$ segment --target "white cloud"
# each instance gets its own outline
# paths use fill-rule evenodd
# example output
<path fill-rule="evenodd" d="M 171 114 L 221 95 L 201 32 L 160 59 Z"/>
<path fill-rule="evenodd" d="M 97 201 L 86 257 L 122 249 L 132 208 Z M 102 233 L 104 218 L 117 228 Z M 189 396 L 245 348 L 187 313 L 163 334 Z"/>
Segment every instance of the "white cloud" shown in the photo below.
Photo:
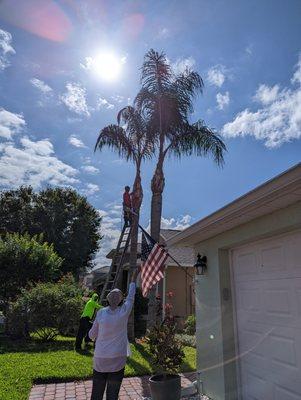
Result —
<path fill-rule="evenodd" d="M 111 97 L 113 101 L 118 102 L 116 103 L 120 103 L 124 102 L 125 99 L 124 96 L 120 95 L 115 95 Z"/>
<path fill-rule="evenodd" d="M 82 189 L 81 192 L 86 196 L 92 196 L 100 190 L 100 189 L 98 185 L 91 183 L 89 183 L 85 185 L 85 189 Z"/>
<path fill-rule="evenodd" d="M 226 79 L 226 69 L 224 65 L 219 64 L 210 68 L 207 73 L 207 79 L 210 84 L 215 86 L 217 87 L 221 87 L 225 81 Z"/>
<path fill-rule="evenodd" d="M 273 102 L 277 99 L 279 91 L 279 86 L 277 85 L 270 87 L 266 85 L 262 84 L 263 85 L 260 85 L 253 99 L 263 104 L 263 105 L 267 105 Z"/>
<path fill-rule="evenodd" d="M 101 233 L 103 237 L 101 241 L 101 245 L 98 253 L 95 258 L 95 263 L 98 267 L 108 265 L 110 265 L 111 261 L 105 257 L 110 251 L 116 247 L 120 235 L 121 229 L 121 220 L 120 216 L 121 214 L 121 210 L 117 212 L 117 208 L 111 207 L 106 210 L 98 210 L 101 217 L 102 217 L 101 228 Z"/>
<path fill-rule="evenodd" d="M 86 148 L 85 144 L 82 141 L 82 140 L 73 135 L 72 134 L 69 138 L 69 143 L 73 146 L 79 148 Z"/>
<path fill-rule="evenodd" d="M 112 163 L 117 165 L 121 165 L 125 163 L 126 162 L 122 159 L 114 159 L 116 160 L 112 160 Z"/>
<path fill-rule="evenodd" d="M 256 137 L 255 139 L 264 141 L 267 148 L 275 148 L 286 142 L 301 138 L 301 55 L 291 82 L 293 86 L 282 89 L 277 85 L 270 87 L 266 85 L 260 85 L 254 97 L 255 100 L 261 102 L 261 107 L 255 111 L 251 111 L 246 109 L 237 114 L 233 121 L 224 125 L 222 134 L 226 137 L 243 137 L 247 135 Z"/>
<path fill-rule="evenodd" d="M 161 220 L 161 229 L 170 229 L 183 230 L 189 227 L 190 226 L 192 217 L 189 215 L 185 215 L 180 217 L 167 219 L 167 218 L 162 217 Z"/>
<path fill-rule="evenodd" d="M 12 113 L 0 107 L 0 137 L 7 139 L 11 139 L 13 135 L 19 132 L 25 127 L 26 123 L 22 114 L 18 114 Z"/>
<path fill-rule="evenodd" d="M 291 80 L 292 83 L 301 84 L 301 55 L 300 53 L 298 62 L 296 66 L 296 70 L 294 74 L 292 79 Z"/>
<path fill-rule="evenodd" d="M 81 169 L 85 172 L 92 174 L 96 174 L 96 173 L 100 172 L 99 169 L 91 165 L 84 165 L 86 166 L 82 166 Z"/>
<path fill-rule="evenodd" d="M 218 93 L 217 93 L 216 97 L 217 105 L 218 109 L 222 110 L 229 104 L 230 100 L 229 92 L 228 91 L 224 93 L 226 94 Z"/>
<path fill-rule="evenodd" d="M 79 83 L 73 83 L 69 82 L 66 86 L 67 91 L 60 97 L 63 103 L 67 106 L 69 110 L 74 112 L 77 114 L 81 115 L 90 116 L 89 108 L 88 107 L 86 97 L 86 89 L 82 87 Z"/>
<path fill-rule="evenodd" d="M 114 105 L 110 103 L 104 98 L 99 97 L 97 101 L 97 109 L 103 108 L 110 109 L 114 109 L 115 106 Z"/>
<path fill-rule="evenodd" d="M 14 143 L 7 143 L 2 145 L 0 151 L 0 168 L 1 172 L 0 179 L 0 186 L 7 188 L 14 188 L 23 185 L 31 185 L 35 189 L 40 188 L 43 184 L 56 185 L 69 185 L 79 182 L 75 177 L 78 171 L 72 167 L 64 163 L 55 156 L 52 143 L 47 139 L 37 141 L 33 141 L 26 137 L 22 137 L 20 141 L 21 148 L 16 147 Z"/>
<path fill-rule="evenodd" d="M 10 63 L 8 59 L 8 55 L 11 54 L 15 54 L 16 52 L 12 46 L 11 44 L 12 42 L 12 35 L 8 32 L 1 29 L 0 30 L 0 70 L 3 70 L 10 65 Z"/>
<path fill-rule="evenodd" d="M 157 35 L 158 38 L 166 38 L 170 36 L 170 30 L 168 28 L 164 27 L 161 29 L 160 29 Z"/>
<path fill-rule="evenodd" d="M 31 84 L 38 89 L 44 94 L 50 94 L 52 92 L 52 88 L 44 82 L 43 81 L 36 78 L 32 78 L 30 81 Z"/>
<path fill-rule="evenodd" d="M 185 72 L 186 68 L 191 69 L 195 66 L 196 62 L 194 58 L 193 57 L 190 57 L 186 58 L 181 58 L 177 60 L 171 66 L 174 72 L 174 73 L 179 74 Z"/>
<path fill-rule="evenodd" d="M 250 57 L 253 53 L 253 45 L 251 44 L 249 45 L 245 48 L 245 50 L 246 54 Z"/>

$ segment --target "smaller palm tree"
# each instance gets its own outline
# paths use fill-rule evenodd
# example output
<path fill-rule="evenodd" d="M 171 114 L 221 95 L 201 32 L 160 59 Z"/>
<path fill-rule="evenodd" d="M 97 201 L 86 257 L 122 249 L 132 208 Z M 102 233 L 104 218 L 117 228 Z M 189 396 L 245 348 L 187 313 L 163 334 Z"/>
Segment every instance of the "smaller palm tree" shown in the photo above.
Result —
<path fill-rule="evenodd" d="M 133 273 L 137 265 L 137 254 L 138 232 L 139 218 L 140 210 L 143 198 L 143 191 L 141 181 L 141 165 L 143 161 L 152 157 L 154 153 L 154 144 L 153 139 L 148 129 L 148 121 L 138 110 L 131 106 L 127 106 L 120 111 L 117 116 L 117 120 L 118 124 L 111 124 L 101 130 L 95 146 L 95 150 L 102 150 L 105 146 L 116 152 L 119 156 L 127 161 L 134 163 L 136 170 L 132 193 L 133 208 L 131 237 L 130 252 L 130 273 Z M 133 312 L 129 322 L 129 334 L 130 338 L 134 338 L 134 319 Z"/>

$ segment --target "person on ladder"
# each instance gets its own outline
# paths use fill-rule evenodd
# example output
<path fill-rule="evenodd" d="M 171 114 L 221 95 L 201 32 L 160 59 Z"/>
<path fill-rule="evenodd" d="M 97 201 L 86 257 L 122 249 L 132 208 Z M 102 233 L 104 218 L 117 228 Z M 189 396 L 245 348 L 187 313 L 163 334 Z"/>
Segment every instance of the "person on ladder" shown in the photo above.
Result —
<path fill-rule="evenodd" d="M 129 186 L 125 186 L 125 191 L 123 195 L 123 208 L 124 222 L 126 226 L 130 226 L 131 224 L 132 205 L 131 195 L 130 192 L 130 188 Z"/>

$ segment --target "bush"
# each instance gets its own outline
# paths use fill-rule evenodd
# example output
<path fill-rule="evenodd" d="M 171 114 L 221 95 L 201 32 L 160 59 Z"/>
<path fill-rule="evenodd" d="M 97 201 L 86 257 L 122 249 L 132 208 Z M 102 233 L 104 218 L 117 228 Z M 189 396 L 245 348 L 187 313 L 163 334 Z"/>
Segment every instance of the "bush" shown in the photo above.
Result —
<path fill-rule="evenodd" d="M 150 352 L 154 358 L 155 365 L 158 372 L 169 373 L 177 373 L 184 359 L 183 344 L 177 339 L 176 334 L 177 325 L 174 317 L 172 314 L 172 306 L 169 302 L 165 306 L 165 318 L 163 322 L 154 326 L 147 335 L 146 339 L 150 348 Z M 172 297 L 171 293 L 168 297 Z"/>
<path fill-rule="evenodd" d="M 78 325 L 83 306 L 83 301 L 81 295 L 81 289 L 76 286 L 72 280 L 65 279 L 57 283 L 40 283 L 29 289 L 23 289 L 16 302 L 11 305 L 8 315 L 8 332 L 14 336 L 26 336 L 30 333 L 35 333 L 41 339 L 46 341 L 51 340 L 59 333 L 66 335 L 74 335 L 78 329 Z"/>
<path fill-rule="evenodd" d="M 195 335 L 196 329 L 196 319 L 195 315 L 192 315 L 188 316 L 185 322 L 184 327 L 184 333 L 188 335 Z"/>
<path fill-rule="evenodd" d="M 6 332 L 14 338 L 25 338 L 29 337 L 28 320 L 27 315 L 27 311 L 24 298 L 20 297 L 18 300 L 10 304 L 7 312 L 6 321 Z"/>
<path fill-rule="evenodd" d="M 176 337 L 183 345 L 184 346 L 188 346 L 196 348 L 196 339 L 195 335 L 181 334 L 177 334 Z"/>
<path fill-rule="evenodd" d="M 53 250 L 53 246 L 42 242 L 42 235 L 30 237 L 28 234 L 23 235 L 15 234 L 7 234 L 0 238 L 0 297 L 7 301 L 10 299 L 15 299 L 20 292 L 20 289 L 23 288 L 31 282 L 44 282 L 52 280 L 56 278 L 60 267 L 63 261 Z"/>

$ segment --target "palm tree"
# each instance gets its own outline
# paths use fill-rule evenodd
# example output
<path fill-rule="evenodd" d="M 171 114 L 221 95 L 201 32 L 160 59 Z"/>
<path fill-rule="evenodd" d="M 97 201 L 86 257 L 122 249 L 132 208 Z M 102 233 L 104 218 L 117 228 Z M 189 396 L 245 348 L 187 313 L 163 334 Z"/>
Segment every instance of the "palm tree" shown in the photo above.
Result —
<path fill-rule="evenodd" d="M 196 95 L 203 91 L 203 82 L 199 74 L 187 68 L 184 72 L 178 74 L 174 73 L 164 53 L 159 53 L 151 49 L 145 56 L 142 68 L 141 81 L 142 87 L 135 100 L 135 105 L 148 119 L 150 132 L 157 140 L 158 159 L 151 183 L 152 196 L 151 207 L 151 235 L 155 240 L 159 241 L 162 210 L 162 194 L 164 190 L 165 180 L 163 167 L 167 155 L 180 158 L 185 155 L 212 156 L 217 165 L 222 165 L 224 161 L 223 157 L 226 147 L 220 137 L 201 120 L 191 124 L 189 118 L 194 109 L 193 104 Z M 155 319 L 155 292 L 153 289 L 149 298 L 149 304 L 148 327 L 153 326 Z"/>
<path fill-rule="evenodd" d="M 118 114 L 117 119 L 118 125 L 113 124 L 103 128 L 99 134 L 95 147 L 95 152 L 97 149 L 101 151 L 104 147 L 108 147 L 117 153 L 121 157 L 134 163 L 136 170 L 132 193 L 134 213 L 132 216 L 132 224 L 130 248 L 130 275 L 136 269 L 137 263 L 137 251 L 138 235 L 139 215 L 143 197 L 143 193 L 141 181 L 141 165 L 143 161 L 152 157 L 154 150 L 154 142 L 147 128 L 148 122 L 138 110 L 131 106 L 122 109 Z M 130 339 L 134 339 L 134 318 L 133 311 L 129 321 L 129 335 Z M 121 122 L 124 126 L 121 127 Z"/>

